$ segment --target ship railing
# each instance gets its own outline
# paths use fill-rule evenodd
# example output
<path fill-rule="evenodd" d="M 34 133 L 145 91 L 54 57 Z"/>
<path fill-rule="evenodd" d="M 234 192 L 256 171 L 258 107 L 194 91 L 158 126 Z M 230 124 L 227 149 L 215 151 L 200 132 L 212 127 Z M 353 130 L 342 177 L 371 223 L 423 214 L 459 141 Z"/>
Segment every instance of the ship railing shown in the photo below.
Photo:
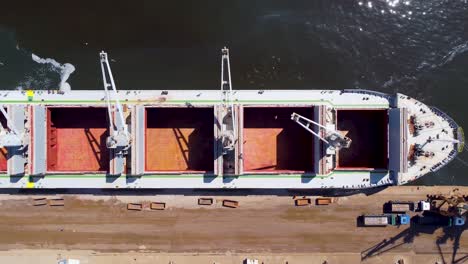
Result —
<path fill-rule="evenodd" d="M 433 113 L 440 117 L 441 117 L 448 122 L 453 129 L 457 129 L 459 127 L 455 121 L 449 116 L 445 113 L 436 107 L 432 106 L 429 106 L 429 107 Z"/>
<path fill-rule="evenodd" d="M 382 92 L 375 91 L 363 89 L 344 89 L 343 88 L 342 93 L 354 93 L 363 94 L 372 95 L 380 97 L 387 99 L 390 99 L 391 97 L 390 95 Z"/>
<path fill-rule="evenodd" d="M 454 159 L 457 155 L 457 151 L 453 150 L 452 150 L 446 158 L 432 167 L 431 167 L 430 171 L 432 172 L 436 172 L 437 171 L 446 165 Z"/>
<path fill-rule="evenodd" d="M 459 152 L 463 151 L 464 145 L 465 144 L 464 133 L 463 129 L 449 116 L 445 113 L 436 107 L 431 106 L 429 107 L 433 113 L 447 121 L 452 129 L 453 129 L 454 138 L 460 142 L 458 144 L 459 146 L 458 152 Z"/>
<path fill-rule="evenodd" d="M 458 153 L 462 151 L 464 147 L 464 140 L 463 129 L 449 116 L 447 114 L 436 107 L 432 106 L 429 106 L 429 107 L 433 113 L 447 121 L 452 129 L 453 129 L 454 137 L 459 141 L 458 146 L 458 151 L 452 150 L 446 158 L 432 167 L 430 171 L 435 172 L 444 166 L 451 161 L 456 157 Z"/>

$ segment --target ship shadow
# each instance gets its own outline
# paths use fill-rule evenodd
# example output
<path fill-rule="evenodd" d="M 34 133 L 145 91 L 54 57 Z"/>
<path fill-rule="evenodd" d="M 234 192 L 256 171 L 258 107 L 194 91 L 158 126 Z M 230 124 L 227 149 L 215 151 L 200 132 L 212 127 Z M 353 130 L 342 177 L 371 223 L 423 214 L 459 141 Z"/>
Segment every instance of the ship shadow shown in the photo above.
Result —
<path fill-rule="evenodd" d="M 68 188 L 46 189 L 29 189 L 7 188 L 0 188 L 0 194 L 21 195 L 42 195 L 46 194 L 69 195 L 93 195 L 126 196 L 130 195 L 135 196 L 166 195 L 201 196 L 236 196 L 259 195 L 280 196 L 278 197 L 293 196 L 314 196 L 337 197 L 349 196 L 358 194 L 362 194 L 369 196 L 384 190 L 386 186 L 369 189 L 355 190 L 333 189 L 181 189 L 147 189 L 143 188 L 139 189 L 108 189 L 86 188 Z M 43 178 L 43 176 L 30 176 L 30 181 L 36 182 Z M 206 174 L 207 179 L 215 176 Z"/>

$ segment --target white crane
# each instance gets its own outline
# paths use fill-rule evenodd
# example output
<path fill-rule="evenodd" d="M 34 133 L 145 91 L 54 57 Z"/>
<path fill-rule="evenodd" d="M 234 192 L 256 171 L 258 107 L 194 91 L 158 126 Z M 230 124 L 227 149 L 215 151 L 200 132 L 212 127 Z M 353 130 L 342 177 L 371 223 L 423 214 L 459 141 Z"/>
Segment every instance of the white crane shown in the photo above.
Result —
<path fill-rule="evenodd" d="M 7 122 L 7 127 L 5 128 L 0 122 L 0 148 L 3 147 L 19 147 L 23 145 L 23 137 L 15 128 L 12 121 L 9 117 L 3 105 L 0 105 L 0 108 L 1 116 L 2 114 Z"/>
<path fill-rule="evenodd" d="M 123 109 L 118 96 L 116 87 L 111 70 L 108 59 L 107 52 L 106 54 L 103 50 L 100 54 L 100 58 L 103 81 L 108 111 L 109 119 L 110 136 L 106 139 L 106 146 L 110 149 L 119 149 L 122 151 L 126 151 L 130 146 L 130 141 L 131 137 L 126 123 L 124 118 Z M 114 96 L 114 105 L 112 107 L 111 96 L 109 89 L 111 86 Z M 114 113 L 117 115 L 115 121 L 113 117 Z"/>
<path fill-rule="evenodd" d="M 223 97 L 222 100 L 223 111 L 225 111 L 225 116 L 223 120 L 221 125 L 222 127 L 220 136 L 223 147 L 224 154 L 227 154 L 228 151 L 234 150 L 237 139 L 236 126 L 236 120 L 233 102 L 232 99 L 233 92 L 232 87 L 229 54 L 229 50 L 225 46 L 222 50 L 221 71 L 221 84 L 220 88 Z"/>
<path fill-rule="evenodd" d="M 294 112 L 291 116 L 291 120 L 292 120 L 300 125 L 315 136 L 331 147 L 336 150 L 343 148 L 349 148 L 351 143 L 351 139 L 345 136 L 343 132 L 337 131 L 326 127 L 314 121 L 304 117 Z M 313 125 L 317 126 L 319 129 L 323 129 L 325 132 L 325 137 L 320 136 L 319 134 L 311 129 Z"/>

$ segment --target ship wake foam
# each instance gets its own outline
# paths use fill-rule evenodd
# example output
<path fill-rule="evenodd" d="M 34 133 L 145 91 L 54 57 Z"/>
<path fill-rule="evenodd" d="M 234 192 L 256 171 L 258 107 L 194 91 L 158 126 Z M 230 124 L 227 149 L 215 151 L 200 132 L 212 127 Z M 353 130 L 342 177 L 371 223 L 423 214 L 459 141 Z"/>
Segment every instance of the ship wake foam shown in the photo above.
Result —
<path fill-rule="evenodd" d="M 59 73 L 60 75 L 60 82 L 59 87 L 60 91 L 66 92 L 71 90 L 71 86 L 67 81 L 71 74 L 75 71 L 75 67 L 72 64 L 68 63 L 62 64 L 53 59 L 49 58 L 41 58 L 38 56 L 34 54 L 32 54 L 32 60 L 40 64 L 47 64 L 51 66 L 53 70 Z"/>

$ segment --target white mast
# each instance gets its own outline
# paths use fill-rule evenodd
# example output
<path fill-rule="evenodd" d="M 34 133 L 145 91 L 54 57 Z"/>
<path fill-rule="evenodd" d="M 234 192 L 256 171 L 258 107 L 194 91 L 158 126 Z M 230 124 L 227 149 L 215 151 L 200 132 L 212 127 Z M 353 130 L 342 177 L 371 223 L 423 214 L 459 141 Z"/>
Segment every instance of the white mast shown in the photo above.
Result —
<path fill-rule="evenodd" d="M 125 121 L 123 113 L 123 109 L 121 104 L 119 98 L 114 80 L 108 59 L 107 52 L 106 54 L 103 50 L 100 54 L 101 70 L 102 70 L 103 82 L 105 92 L 108 111 L 109 119 L 110 136 L 108 138 L 106 143 L 108 148 L 114 149 L 120 147 L 127 149 L 130 147 L 130 135 L 128 131 L 128 127 Z M 110 86 L 114 94 L 114 106 L 112 106 L 111 97 L 109 89 Z M 117 112 L 118 121 L 114 123 L 113 112 Z"/>
<path fill-rule="evenodd" d="M 232 87 L 231 75 L 229 55 L 229 50 L 225 46 L 222 50 L 221 71 L 221 82 L 220 89 L 223 97 L 222 100 L 223 111 L 225 111 L 225 117 L 222 123 L 222 128 L 221 135 L 223 146 L 224 152 L 225 154 L 229 151 L 234 149 L 236 140 L 237 142 L 236 123 L 236 119 L 235 115 L 234 106 L 232 99 L 233 92 Z"/>

